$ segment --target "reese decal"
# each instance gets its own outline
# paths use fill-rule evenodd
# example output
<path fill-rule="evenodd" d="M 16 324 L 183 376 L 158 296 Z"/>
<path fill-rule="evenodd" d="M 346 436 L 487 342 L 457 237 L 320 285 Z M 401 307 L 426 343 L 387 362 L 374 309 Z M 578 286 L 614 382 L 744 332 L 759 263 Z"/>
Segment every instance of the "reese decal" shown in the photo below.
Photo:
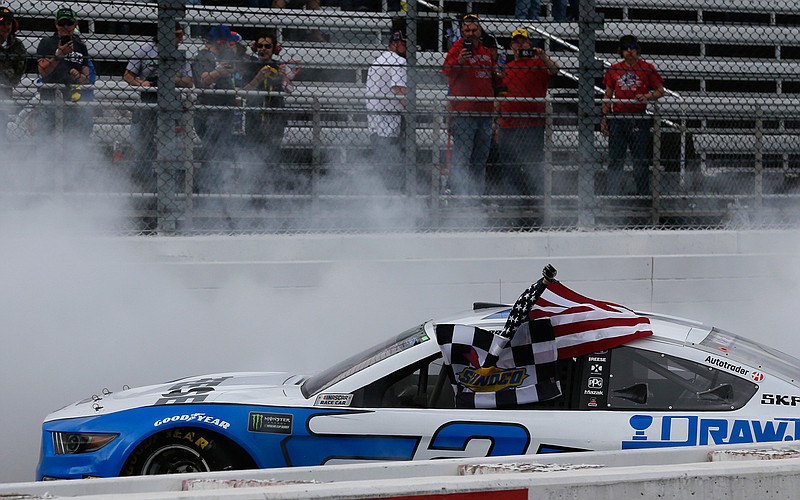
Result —
<path fill-rule="evenodd" d="M 291 434 L 292 430 L 292 422 L 293 416 L 289 414 L 265 413 L 259 412 L 250 412 L 248 418 L 248 432 Z"/>
<path fill-rule="evenodd" d="M 634 433 L 630 441 L 622 441 L 622 449 L 632 449 L 708 445 L 795 441 L 800 439 L 800 418 L 780 418 L 757 420 L 713 418 L 702 418 L 698 416 L 665 416 L 655 417 L 648 415 L 635 415 L 628 421 Z"/>

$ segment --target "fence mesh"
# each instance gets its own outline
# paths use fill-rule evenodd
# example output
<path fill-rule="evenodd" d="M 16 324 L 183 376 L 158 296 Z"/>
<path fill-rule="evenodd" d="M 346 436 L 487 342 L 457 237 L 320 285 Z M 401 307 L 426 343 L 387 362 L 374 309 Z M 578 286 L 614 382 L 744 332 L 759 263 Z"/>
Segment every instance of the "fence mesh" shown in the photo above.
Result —
<path fill-rule="evenodd" d="M 557 230 L 629 228 L 795 227 L 800 205 L 800 132 L 797 61 L 800 56 L 800 19 L 794 2 L 757 0 L 539 0 L 508 2 L 328 0 L 239 0 L 62 2 L 14 0 L 1 12 L 0 137 L 8 161 L 1 167 L 0 199 L 17 203 L 57 196 L 100 207 L 115 199 L 123 216 L 113 221 L 113 231 L 149 233 L 363 231 Z"/>

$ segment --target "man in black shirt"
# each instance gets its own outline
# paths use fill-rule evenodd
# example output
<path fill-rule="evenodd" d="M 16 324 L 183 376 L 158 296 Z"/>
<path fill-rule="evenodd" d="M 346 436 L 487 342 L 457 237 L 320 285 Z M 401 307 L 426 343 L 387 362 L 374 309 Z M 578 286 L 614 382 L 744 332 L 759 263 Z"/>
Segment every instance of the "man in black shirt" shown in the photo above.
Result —
<path fill-rule="evenodd" d="M 89 57 L 87 47 L 73 35 L 77 22 L 77 15 L 71 8 L 65 7 L 56 11 L 55 16 L 56 33 L 41 40 L 37 49 L 39 75 L 44 84 L 65 84 L 62 93 L 65 101 L 80 99 L 80 93 L 76 85 L 89 84 Z M 65 131 L 91 133 L 85 129 L 90 121 L 83 119 L 83 110 L 70 110 L 65 112 L 64 123 Z M 54 108 L 50 106 L 44 110 L 39 130 L 49 132 L 54 128 Z M 43 101 L 52 101 L 55 97 L 55 89 L 42 88 L 39 93 Z"/>

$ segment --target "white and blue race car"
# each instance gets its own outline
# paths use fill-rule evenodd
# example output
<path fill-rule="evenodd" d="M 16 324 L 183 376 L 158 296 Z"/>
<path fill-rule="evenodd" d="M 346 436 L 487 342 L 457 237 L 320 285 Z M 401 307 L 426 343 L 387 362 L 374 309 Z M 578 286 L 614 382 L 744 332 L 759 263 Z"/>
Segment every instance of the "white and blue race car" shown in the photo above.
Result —
<path fill-rule="evenodd" d="M 224 373 L 185 378 L 164 384 L 95 395 L 50 414 L 43 424 L 41 460 L 37 472 L 38 480 L 101 477 L 396 460 L 494 456 L 588 450 L 616 450 L 717 444 L 782 442 L 800 440 L 800 361 L 778 351 L 728 333 L 683 320 L 649 314 L 653 335 L 604 352 L 558 360 L 557 371 L 563 394 L 554 399 L 509 409 L 455 409 L 453 390 L 433 332 L 436 323 L 458 323 L 495 331 L 503 327 L 511 307 L 479 303 L 469 312 L 435 322 L 426 322 L 313 376 L 278 373 Z"/>

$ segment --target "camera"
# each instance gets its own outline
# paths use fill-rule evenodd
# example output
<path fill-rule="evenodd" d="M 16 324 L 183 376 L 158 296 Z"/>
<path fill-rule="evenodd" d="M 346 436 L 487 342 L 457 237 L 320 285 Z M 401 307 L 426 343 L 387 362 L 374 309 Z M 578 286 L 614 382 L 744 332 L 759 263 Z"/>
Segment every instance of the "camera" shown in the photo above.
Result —
<path fill-rule="evenodd" d="M 146 78 L 146 81 L 150 83 L 150 86 L 154 87 L 158 86 L 158 79 L 157 75 L 153 75 Z"/>
<path fill-rule="evenodd" d="M 474 41 L 471 39 L 465 39 L 463 46 L 465 50 L 472 51 L 474 46 Z"/>
<path fill-rule="evenodd" d="M 520 49 L 519 52 L 519 56 L 521 59 L 526 58 L 533 58 L 535 55 L 535 51 L 532 49 Z"/>
<path fill-rule="evenodd" d="M 63 45 L 67 43 L 72 41 L 72 36 L 68 35 L 64 35 L 66 36 L 61 36 L 59 40 L 59 45 Z"/>

